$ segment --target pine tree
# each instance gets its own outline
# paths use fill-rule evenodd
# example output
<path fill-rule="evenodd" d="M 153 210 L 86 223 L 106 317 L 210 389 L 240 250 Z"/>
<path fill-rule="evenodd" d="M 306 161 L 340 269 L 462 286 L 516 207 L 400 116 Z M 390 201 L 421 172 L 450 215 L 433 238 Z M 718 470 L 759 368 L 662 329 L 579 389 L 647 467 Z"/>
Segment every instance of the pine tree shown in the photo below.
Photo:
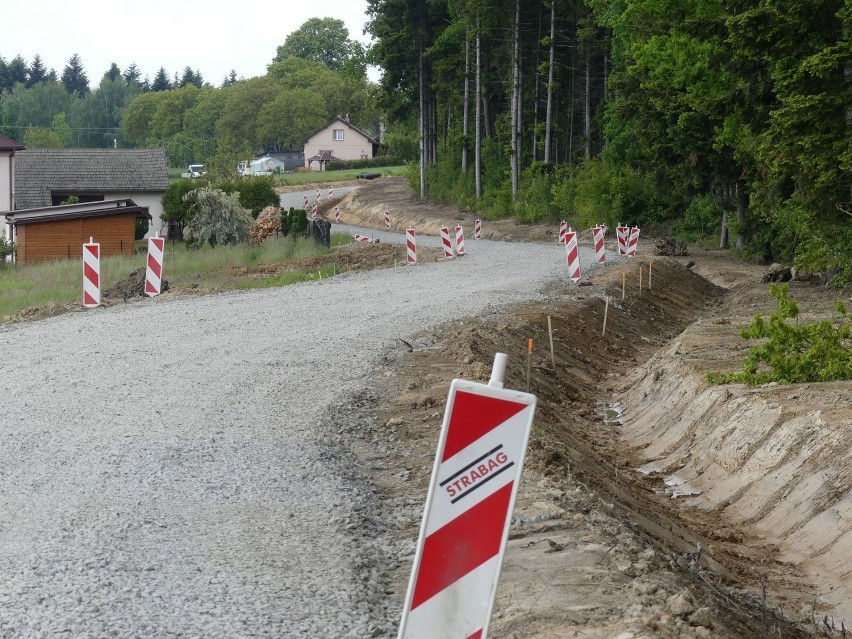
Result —
<path fill-rule="evenodd" d="M 27 86 L 31 87 L 41 82 L 46 82 L 48 75 L 48 73 L 39 55 L 36 53 L 28 70 Z"/>
<path fill-rule="evenodd" d="M 79 57 L 76 53 L 72 55 L 63 71 L 61 78 L 61 82 L 65 86 L 68 93 L 75 93 L 82 96 L 89 92 L 88 79 Z"/>
<path fill-rule="evenodd" d="M 156 92 L 165 91 L 172 88 L 172 84 L 167 73 L 163 67 L 160 67 L 156 74 L 152 84 L 151 85 L 151 91 Z"/>
<path fill-rule="evenodd" d="M 125 81 L 126 85 L 130 86 L 134 84 L 138 85 L 142 84 L 140 82 L 141 73 L 135 63 L 131 63 L 123 73 L 122 75 Z"/>

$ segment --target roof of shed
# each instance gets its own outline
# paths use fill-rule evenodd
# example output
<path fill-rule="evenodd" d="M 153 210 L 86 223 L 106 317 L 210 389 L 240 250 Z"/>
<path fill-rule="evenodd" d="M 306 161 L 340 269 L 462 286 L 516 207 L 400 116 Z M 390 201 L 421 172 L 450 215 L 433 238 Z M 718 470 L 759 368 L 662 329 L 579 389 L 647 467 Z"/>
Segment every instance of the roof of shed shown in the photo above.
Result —
<path fill-rule="evenodd" d="M 136 205 L 132 199 L 126 199 L 108 200 L 104 201 L 32 208 L 17 210 L 8 213 L 4 216 L 9 224 L 23 225 L 60 220 L 105 216 L 119 214 L 133 213 L 138 218 L 153 219 L 148 207 Z"/>
<path fill-rule="evenodd" d="M 164 148 L 146 149 L 26 149 L 16 153 L 15 186 L 16 206 L 19 210 L 51 206 L 51 191 L 70 192 L 151 192 L 164 191 L 168 185 L 168 172 Z"/>
<path fill-rule="evenodd" d="M 0 150 L 10 150 L 14 151 L 21 150 L 25 149 L 25 147 L 19 143 L 7 137 L 0 135 Z"/>

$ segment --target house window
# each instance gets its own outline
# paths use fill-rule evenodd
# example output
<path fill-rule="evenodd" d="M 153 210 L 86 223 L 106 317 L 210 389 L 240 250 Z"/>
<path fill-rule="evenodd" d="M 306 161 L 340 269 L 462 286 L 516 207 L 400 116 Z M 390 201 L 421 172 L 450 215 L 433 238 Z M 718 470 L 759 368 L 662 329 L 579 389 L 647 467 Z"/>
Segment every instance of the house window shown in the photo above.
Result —
<path fill-rule="evenodd" d="M 333 140 L 336 141 L 343 141 L 344 137 L 344 130 L 342 129 L 334 129 L 333 132 Z"/>

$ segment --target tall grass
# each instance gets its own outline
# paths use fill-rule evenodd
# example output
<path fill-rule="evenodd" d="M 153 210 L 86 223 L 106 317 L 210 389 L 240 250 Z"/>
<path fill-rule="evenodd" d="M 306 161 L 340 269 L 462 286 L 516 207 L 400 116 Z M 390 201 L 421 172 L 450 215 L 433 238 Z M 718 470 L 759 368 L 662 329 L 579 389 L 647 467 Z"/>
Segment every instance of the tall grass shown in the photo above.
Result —
<path fill-rule="evenodd" d="M 279 274 L 265 278 L 247 277 L 238 273 L 240 267 L 280 263 L 304 257 L 318 255 L 329 252 L 310 239 L 296 238 L 272 238 L 261 245 L 207 246 L 197 250 L 189 250 L 184 244 L 165 242 L 163 276 L 174 288 L 196 286 L 207 289 L 257 288 L 284 285 L 317 277 L 316 273 Z M 82 300 L 82 268 L 79 260 L 63 260 L 29 265 L 16 266 L 8 264 L 0 268 L 0 319 L 28 308 L 42 306 L 52 302 L 61 305 Z M 140 252 L 133 256 L 112 256 L 101 259 L 101 289 L 107 290 L 128 277 L 136 270 L 146 266 L 146 253 Z M 341 238 L 332 235 L 333 243 L 338 244 Z M 330 274 L 323 272 L 323 278 Z"/>

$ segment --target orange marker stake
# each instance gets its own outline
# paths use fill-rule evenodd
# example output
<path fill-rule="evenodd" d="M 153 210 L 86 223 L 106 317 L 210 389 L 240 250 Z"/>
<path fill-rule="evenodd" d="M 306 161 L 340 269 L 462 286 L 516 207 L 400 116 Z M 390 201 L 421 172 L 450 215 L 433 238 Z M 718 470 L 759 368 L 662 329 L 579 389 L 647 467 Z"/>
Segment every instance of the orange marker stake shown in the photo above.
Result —
<path fill-rule="evenodd" d="M 528 355 L 527 378 L 527 382 L 526 386 L 527 392 L 529 391 L 531 371 L 531 360 L 533 349 L 533 340 L 531 337 L 528 341 Z"/>

